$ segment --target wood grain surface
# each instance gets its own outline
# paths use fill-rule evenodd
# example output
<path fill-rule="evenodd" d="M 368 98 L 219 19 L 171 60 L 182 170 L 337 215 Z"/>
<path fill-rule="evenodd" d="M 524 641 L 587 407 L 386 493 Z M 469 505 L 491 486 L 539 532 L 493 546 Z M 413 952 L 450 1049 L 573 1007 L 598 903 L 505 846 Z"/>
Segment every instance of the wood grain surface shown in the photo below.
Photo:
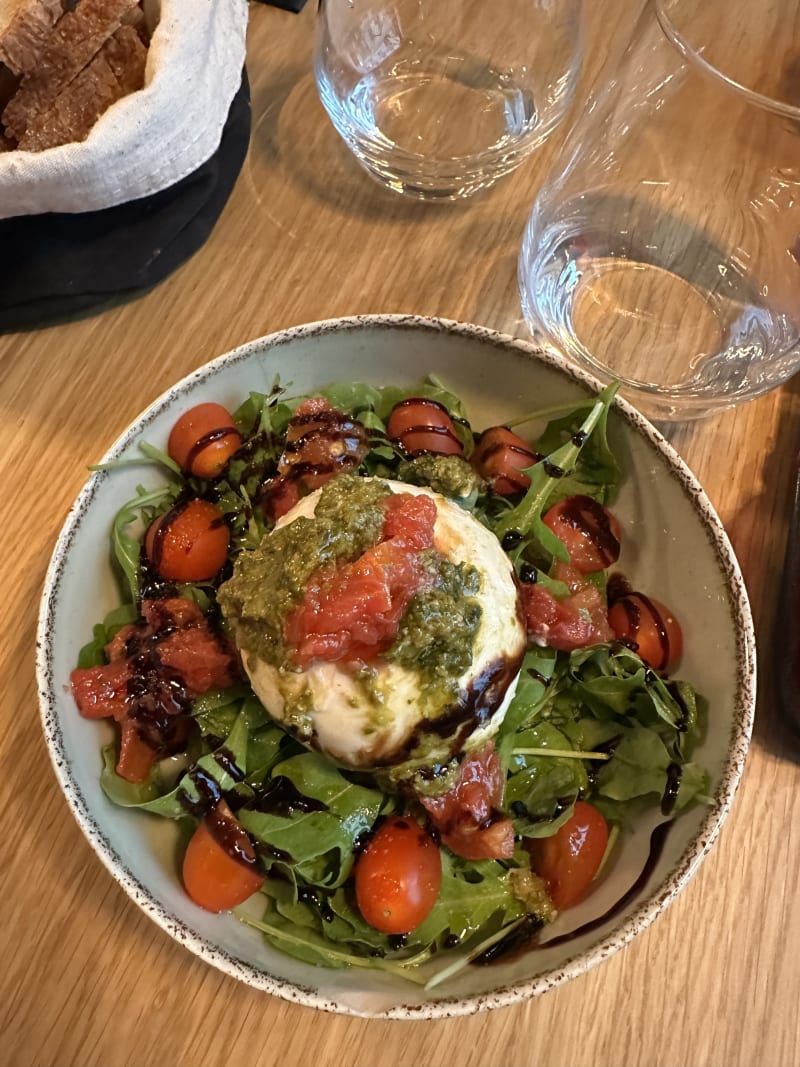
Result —
<path fill-rule="evenodd" d="M 73 820 L 53 775 L 40 728 L 34 674 L 35 627 L 44 572 L 61 524 L 92 463 L 143 408 L 181 376 L 242 342 L 286 326 L 342 314 L 411 312 L 465 320 L 526 337 L 517 294 L 516 256 L 532 198 L 559 142 L 560 133 L 516 173 L 482 196 L 456 206 L 428 206 L 396 198 L 363 175 L 327 123 L 309 73 L 314 2 L 299 16 L 255 3 L 251 11 L 247 63 L 253 90 L 253 141 L 242 175 L 210 240 L 184 267 L 148 295 L 76 322 L 0 339 L 0 481 L 3 545 L 0 567 L 4 624 L 0 636 L 3 686 L 0 773 L 2 835 L 0 949 L 0 1063 L 15 1067 L 75 1065 L 106 1067 L 383 1067 L 387 1065 L 633 1067 L 791 1066 L 800 1063 L 797 1010 L 800 999 L 800 780 L 797 741 L 783 728 L 771 678 L 783 648 L 775 623 L 796 457 L 800 446 L 800 385 L 796 380 L 757 401 L 702 422 L 670 428 L 668 435 L 703 483 L 731 535 L 752 599 L 760 651 L 760 694 L 752 748 L 734 808 L 713 850 L 683 893 L 647 931 L 602 965 L 543 997 L 487 1014 L 446 1021 L 374 1022 L 316 1012 L 250 989 L 196 959 L 144 916 L 104 870 Z M 589 7 L 589 70 L 630 26 L 639 6 L 634 0 L 604 0 Z"/>

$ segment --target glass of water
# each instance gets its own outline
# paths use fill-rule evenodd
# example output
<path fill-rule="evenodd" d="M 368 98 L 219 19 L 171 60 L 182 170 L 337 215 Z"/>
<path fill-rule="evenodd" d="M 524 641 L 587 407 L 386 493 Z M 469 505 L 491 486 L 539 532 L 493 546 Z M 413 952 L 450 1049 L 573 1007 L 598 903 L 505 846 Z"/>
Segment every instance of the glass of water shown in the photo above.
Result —
<path fill-rule="evenodd" d="M 794 0 L 649 0 L 623 54 L 605 70 L 582 116 L 566 140 L 562 157 L 535 201 L 520 256 L 520 286 L 524 313 L 533 332 L 603 380 L 620 379 L 623 393 L 654 419 L 696 418 L 764 393 L 800 369 L 800 83 L 796 29 L 800 22 L 800 3 Z"/>
<path fill-rule="evenodd" d="M 374 177 L 393 190 L 419 199 L 448 200 L 469 196 L 518 166 L 557 126 L 572 99 L 582 56 L 581 0 L 320 0 L 315 53 L 315 71 L 320 97 L 334 125 L 361 164 Z"/>

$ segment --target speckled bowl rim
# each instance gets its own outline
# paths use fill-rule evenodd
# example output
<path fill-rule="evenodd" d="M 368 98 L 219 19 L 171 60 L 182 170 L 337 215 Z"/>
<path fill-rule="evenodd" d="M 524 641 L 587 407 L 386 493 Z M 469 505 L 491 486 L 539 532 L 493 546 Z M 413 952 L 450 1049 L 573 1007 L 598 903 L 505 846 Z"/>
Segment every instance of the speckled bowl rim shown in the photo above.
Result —
<path fill-rule="evenodd" d="M 288 1001 L 332 1012 L 369 1018 L 400 1019 L 432 1019 L 466 1015 L 517 1003 L 559 986 L 603 961 L 648 927 L 686 885 L 710 849 L 730 809 L 743 770 L 753 724 L 756 694 L 756 649 L 753 622 L 744 581 L 733 549 L 716 511 L 693 473 L 659 431 L 623 398 L 616 397 L 615 408 L 633 430 L 646 439 L 663 455 L 709 534 L 731 596 L 732 621 L 736 637 L 737 696 L 725 764 L 711 807 L 669 876 L 615 930 L 594 945 L 533 978 L 479 995 L 438 999 L 420 1004 L 398 1004 L 386 1010 L 365 1011 L 322 995 L 317 989 L 270 975 L 203 938 L 159 902 L 125 864 L 93 818 L 90 807 L 72 773 L 59 720 L 50 638 L 61 576 L 75 534 L 102 481 L 103 474 L 93 473 L 71 508 L 58 539 L 45 579 L 38 626 L 36 663 L 42 725 L 53 767 L 69 806 L 88 841 L 116 881 L 142 910 L 172 937 L 207 962 L 236 979 Z M 250 359 L 257 352 L 335 331 L 372 329 L 433 331 L 471 338 L 544 363 L 591 391 L 600 391 L 602 383 L 568 363 L 559 354 L 480 326 L 438 318 L 396 314 L 379 314 L 336 318 L 293 327 L 250 341 L 198 368 L 156 399 L 114 443 L 103 458 L 104 463 L 116 458 L 146 427 L 148 423 L 189 386 L 212 377 L 233 364 Z"/>

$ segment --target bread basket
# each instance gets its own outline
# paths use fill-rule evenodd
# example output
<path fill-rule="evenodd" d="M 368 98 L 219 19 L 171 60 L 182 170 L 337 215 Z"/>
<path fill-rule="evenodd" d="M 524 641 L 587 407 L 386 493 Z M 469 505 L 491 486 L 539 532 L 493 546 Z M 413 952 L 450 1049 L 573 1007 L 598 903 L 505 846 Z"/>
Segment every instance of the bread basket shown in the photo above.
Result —
<path fill-rule="evenodd" d="M 75 213 L 97 211 L 153 195 L 174 185 L 206 162 L 218 149 L 231 104 L 242 82 L 248 9 L 246 0 L 144 0 L 144 17 L 151 36 L 143 88 L 117 101 L 99 118 L 86 139 L 37 152 L 14 150 L 0 153 L 0 219 L 48 213 Z"/>

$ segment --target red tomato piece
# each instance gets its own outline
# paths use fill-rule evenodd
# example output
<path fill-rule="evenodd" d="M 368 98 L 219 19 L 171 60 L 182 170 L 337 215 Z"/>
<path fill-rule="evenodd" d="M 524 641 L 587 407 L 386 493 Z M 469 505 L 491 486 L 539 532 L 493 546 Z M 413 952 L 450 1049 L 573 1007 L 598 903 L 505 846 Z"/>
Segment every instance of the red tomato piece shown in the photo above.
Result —
<path fill-rule="evenodd" d="M 526 840 L 526 847 L 531 857 L 531 866 L 545 881 L 554 906 L 560 910 L 569 908 L 584 898 L 601 864 L 608 841 L 608 829 L 604 816 L 592 805 L 583 801 L 576 801 L 573 815 L 553 836 Z"/>
<path fill-rule="evenodd" d="M 198 625 L 207 626 L 207 621 L 202 611 L 196 603 L 183 597 L 146 598 L 142 603 L 141 612 L 146 624 L 155 632 Z"/>
<path fill-rule="evenodd" d="M 565 499 L 551 507 L 543 517 L 543 521 L 565 545 L 573 567 L 585 574 L 605 569 L 617 561 L 620 551 L 620 526 L 613 514 L 589 496 L 577 495 Z"/>
<path fill-rule="evenodd" d="M 163 600 L 145 600 L 141 609 L 146 622 L 125 627 L 105 648 L 112 661 L 108 665 L 72 670 L 70 677 L 73 694 L 81 714 L 88 718 L 126 718 L 131 702 L 128 684 L 134 672 L 133 662 L 119 639 L 125 633 L 125 643 L 135 641 L 140 648 L 147 645 L 160 663 L 179 674 L 191 695 L 199 695 L 212 688 L 226 688 L 235 683 L 240 675 L 238 657 L 228 641 L 212 632 L 202 612 L 193 604 L 180 598 L 170 598 Z"/>
<path fill-rule="evenodd" d="M 224 800 L 220 801 L 212 812 L 201 821 L 190 840 L 184 857 L 182 871 L 184 886 L 190 898 L 201 907 L 212 912 L 226 911 L 245 901 L 261 888 L 265 880 L 257 865 L 257 857 L 252 843 Z"/>
<path fill-rule="evenodd" d="M 129 708 L 128 691 L 128 682 L 131 676 L 130 665 L 127 658 L 105 665 L 88 668 L 79 668 L 72 671 L 70 677 L 71 688 L 80 714 L 86 718 L 95 719 L 112 717 L 119 722 L 126 717 Z"/>
<path fill-rule="evenodd" d="M 530 486 L 530 477 L 522 472 L 522 469 L 531 467 L 541 459 L 522 438 L 506 427 L 496 426 L 483 431 L 480 435 L 470 461 L 477 472 L 492 488 L 497 494 L 508 496 L 523 492 Z"/>
<path fill-rule="evenodd" d="M 121 739 L 119 756 L 116 766 L 116 773 L 127 781 L 134 783 L 143 783 L 148 779 L 152 766 L 159 757 L 157 750 L 150 746 L 142 737 L 137 727 L 135 720 L 126 718 L 121 724 Z"/>
<path fill-rule="evenodd" d="M 455 431 L 453 420 L 443 405 L 432 399 L 421 397 L 412 397 L 399 402 L 392 410 L 387 426 L 387 435 L 390 439 L 399 443 L 408 454 L 415 456 L 425 452 L 446 455 L 460 455 L 463 451 L 463 446 Z"/>
<path fill-rule="evenodd" d="M 457 855 L 470 860 L 510 858 L 514 849 L 513 821 L 498 814 L 503 795 L 504 779 L 500 760 L 494 749 L 493 743 L 489 742 L 482 749 L 465 757 L 460 766 L 459 779 L 455 786 L 443 795 L 435 797 L 418 797 L 439 833 L 442 843 Z"/>
<path fill-rule="evenodd" d="M 169 436 L 167 450 L 169 455 L 185 471 L 197 477 L 210 479 L 219 477 L 231 457 L 241 445 L 241 436 L 229 412 L 221 405 L 214 403 L 204 403 L 191 408 L 177 420 Z"/>
<path fill-rule="evenodd" d="M 239 679 L 240 667 L 236 652 L 226 639 L 212 631 L 198 606 L 181 598 L 168 598 L 163 600 L 145 600 L 142 605 L 144 621 L 124 627 L 105 648 L 111 662 L 102 666 L 74 670 L 70 677 L 73 694 L 80 713 L 87 718 L 112 717 L 121 724 L 121 746 L 117 772 L 130 781 L 146 781 L 152 762 L 185 747 L 191 723 L 186 712 L 190 699 L 212 688 L 226 688 Z"/>
<path fill-rule="evenodd" d="M 656 671 L 667 672 L 675 667 L 682 654 L 683 643 L 682 628 L 671 611 L 659 601 L 637 592 L 632 592 L 615 601 L 608 612 L 609 623 L 616 636 L 636 651 L 645 663 Z"/>
<path fill-rule="evenodd" d="M 145 538 L 145 551 L 152 567 L 159 576 L 170 581 L 197 582 L 212 579 L 225 564 L 230 541 L 230 532 L 222 514 L 216 506 L 205 500 L 195 499 L 177 505 L 154 521 L 147 530 Z"/>
<path fill-rule="evenodd" d="M 547 590 L 537 584 L 522 583 L 520 591 L 528 638 L 538 644 L 564 651 L 568 651 L 609 642 L 614 635 L 608 620 L 605 600 L 596 586 L 587 580 L 573 567 L 558 563 L 554 569 L 554 577 L 568 585 L 571 593 L 560 601 Z"/>
<path fill-rule="evenodd" d="M 158 645 L 158 654 L 161 664 L 179 674 L 187 689 L 194 694 L 202 694 L 213 688 L 226 688 L 234 684 L 239 676 L 238 662 L 229 645 L 206 627 L 197 627 L 178 630 L 166 636 Z"/>
<path fill-rule="evenodd" d="M 356 898 L 359 910 L 367 923 L 386 934 L 406 934 L 418 926 L 428 916 L 438 897 L 442 878 L 441 854 L 433 838 L 412 818 L 394 816 L 386 819 L 375 832 L 356 862 L 354 873 Z"/>
<path fill-rule="evenodd" d="M 419 556 L 420 549 L 432 546 L 436 508 L 432 499 L 409 494 L 396 494 L 389 498 L 383 533 L 392 536 L 368 550 L 355 562 L 322 569 L 309 579 L 303 601 L 287 615 L 284 624 L 284 639 L 295 649 L 294 660 L 302 668 L 316 660 L 339 661 L 370 660 L 390 646 L 396 636 L 399 622 L 411 596 L 429 586 L 433 579 Z"/>
<path fill-rule="evenodd" d="M 434 547 L 434 529 L 437 515 L 436 504 L 430 496 L 405 493 L 396 493 L 387 498 L 385 506 L 385 515 L 381 539 L 419 551 Z"/>

